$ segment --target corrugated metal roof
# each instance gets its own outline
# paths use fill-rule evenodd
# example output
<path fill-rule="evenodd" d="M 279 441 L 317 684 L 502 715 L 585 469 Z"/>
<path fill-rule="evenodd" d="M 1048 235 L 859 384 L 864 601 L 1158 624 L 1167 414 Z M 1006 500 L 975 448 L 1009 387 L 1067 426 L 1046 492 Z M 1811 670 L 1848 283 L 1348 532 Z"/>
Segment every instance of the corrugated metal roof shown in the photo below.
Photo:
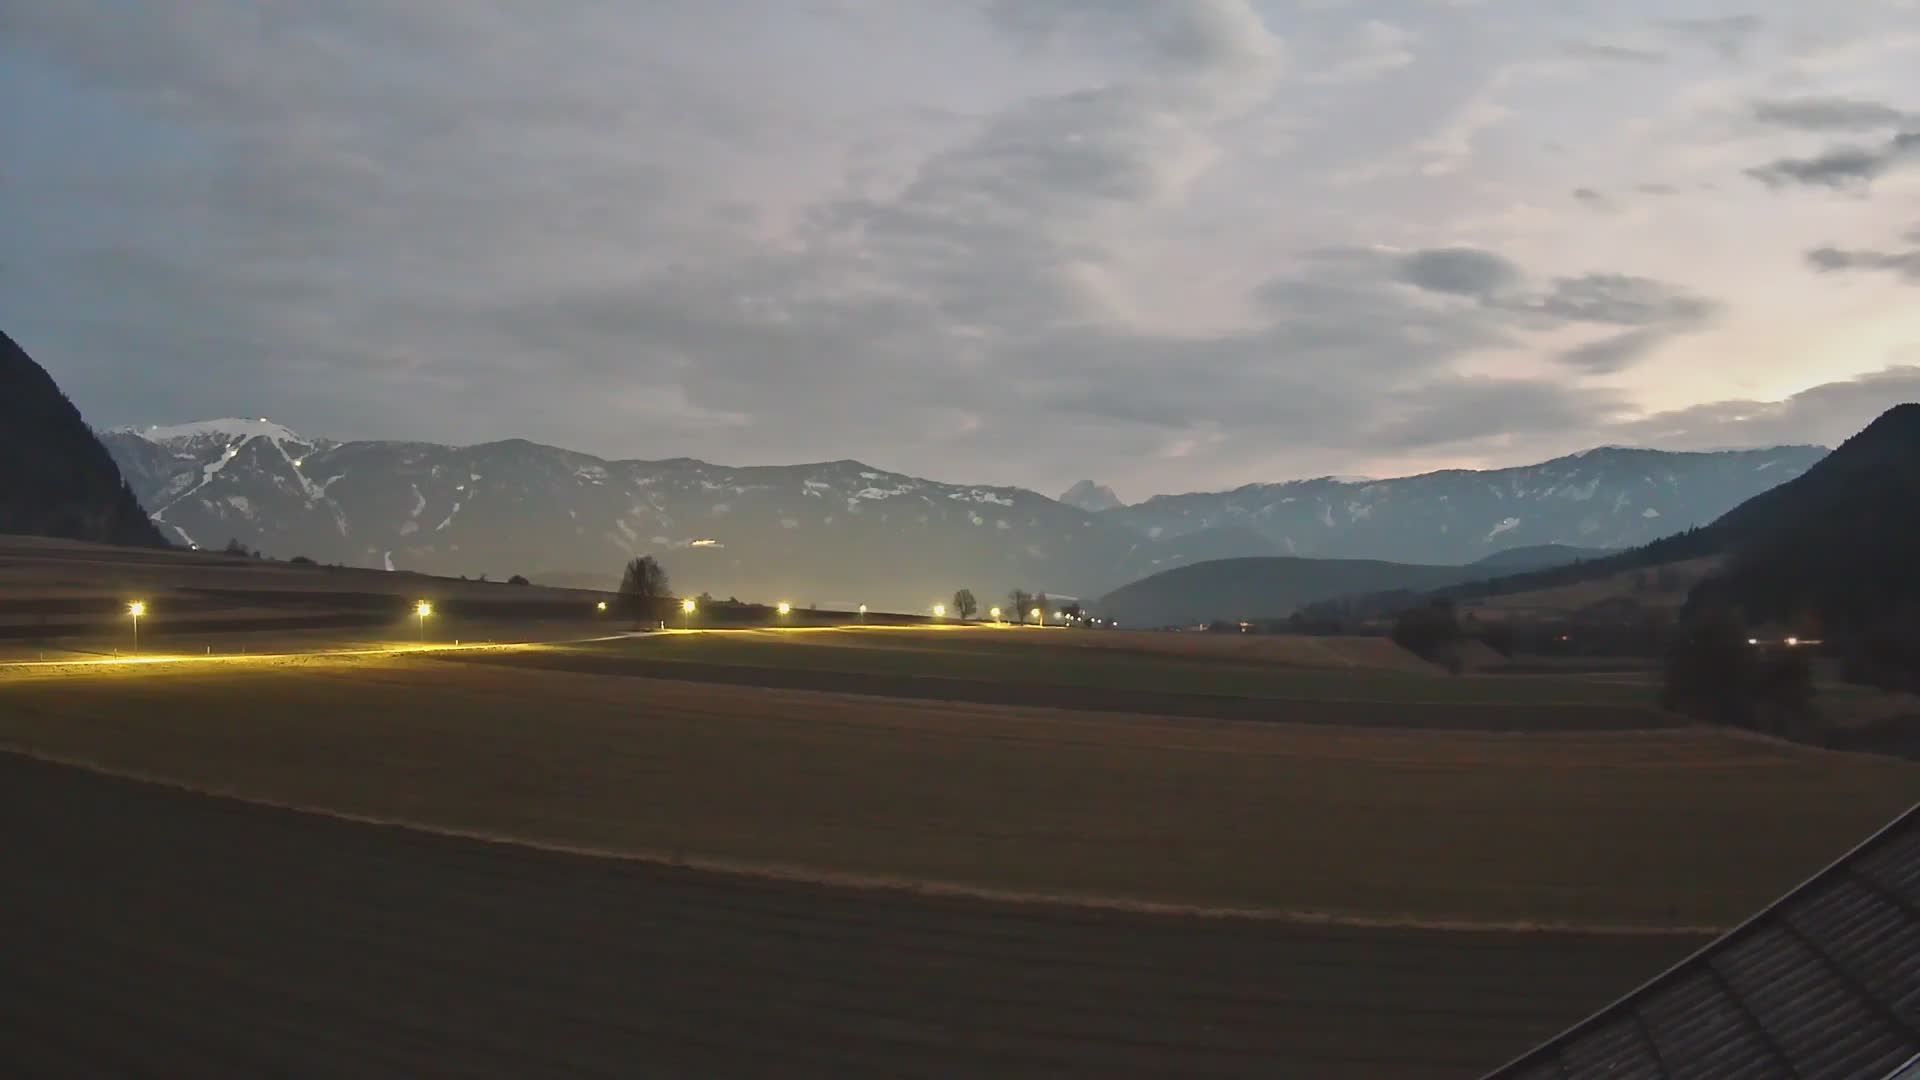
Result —
<path fill-rule="evenodd" d="M 1918 805 L 1766 910 L 1610 1006 L 1494 1073 L 1487 1080 L 1583 1080 L 1587 1078 L 1804 1078 L 1808 1080 L 1920 1080 L 1920 827 Z"/>

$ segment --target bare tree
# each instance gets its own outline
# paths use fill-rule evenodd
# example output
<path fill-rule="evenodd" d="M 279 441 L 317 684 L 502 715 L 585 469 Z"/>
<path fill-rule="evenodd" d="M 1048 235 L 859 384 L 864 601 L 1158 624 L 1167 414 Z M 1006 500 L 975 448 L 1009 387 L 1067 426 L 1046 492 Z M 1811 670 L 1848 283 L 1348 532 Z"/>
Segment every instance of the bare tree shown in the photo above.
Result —
<path fill-rule="evenodd" d="M 651 615 L 658 601 L 670 595 L 670 585 L 667 574 L 652 556 L 633 558 L 625 567 L 619 591 L 621 605 L 630 613 L 637 616 Z"/>
<path fill-rule="evenodd" d="M 1008 593 L 1008 600 L 1011 607 L 1012 620 L 1019 623 L 1024 623 L 1028 617 L 1028 611 L 1033 599 L 1031 595 L 1023 589 L 1015 588 Z"/>
<path fill-rule="evenodd" d="M 971 620 L 979 610 L 978 602 L 970 589 L 962 588 L 953 595 L 953 609 L 962 620 Z"/>

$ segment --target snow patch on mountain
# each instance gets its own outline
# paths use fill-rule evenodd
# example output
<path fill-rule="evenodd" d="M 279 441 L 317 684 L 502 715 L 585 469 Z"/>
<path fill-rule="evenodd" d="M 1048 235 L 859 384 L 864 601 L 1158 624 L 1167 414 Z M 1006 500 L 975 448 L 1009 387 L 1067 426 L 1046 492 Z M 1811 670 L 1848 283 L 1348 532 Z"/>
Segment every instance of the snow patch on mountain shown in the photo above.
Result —
<path fill-rule="evenodd" d="M 114 429 L 118 431 L 133 434 L 160 445 L 219 436 L 235 442 L 255 437 L 262 437 L 301 444 L 309 442 L 290 429 L 264 419 L 223 418 L 175 425 Z"/>

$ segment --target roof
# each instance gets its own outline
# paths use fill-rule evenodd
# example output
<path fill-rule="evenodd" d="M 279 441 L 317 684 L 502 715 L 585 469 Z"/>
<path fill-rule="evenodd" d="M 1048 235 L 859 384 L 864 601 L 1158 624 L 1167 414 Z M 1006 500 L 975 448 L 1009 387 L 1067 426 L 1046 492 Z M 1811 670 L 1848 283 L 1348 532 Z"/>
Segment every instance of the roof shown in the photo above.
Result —
<path fill-rule="evenodd" d="M 1573 1078 L 1745 1078 L 1800 1077 L 1809 1080 L 1920 1080 L 1920 804 L 1759 914 L 1616 1002 L 1490 1075 L 1487 1080 L 1569 1080 Z"/>

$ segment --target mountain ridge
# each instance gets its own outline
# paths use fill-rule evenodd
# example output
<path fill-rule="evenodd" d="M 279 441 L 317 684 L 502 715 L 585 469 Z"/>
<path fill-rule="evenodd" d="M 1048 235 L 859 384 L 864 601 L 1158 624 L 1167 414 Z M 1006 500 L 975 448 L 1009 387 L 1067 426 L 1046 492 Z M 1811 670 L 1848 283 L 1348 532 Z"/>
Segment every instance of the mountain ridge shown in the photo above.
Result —
<path fill-rule="evenodd" d="M 0 470 L 0 532 L 54 537 L 136 546 L 161 547 L 166 543 L 150 521 L 111 455 L 52 377 L 10 336 L 0 331 L 0 460 L 6 467 Z"/>
<path fill-rule="evenodd" d="M 1012 485 L 946 483 L 870 466 L 856 459 L 734 467 L 691 458 L 613 460 L 515 437 L 457 447 L 423 441 L 314 439 L 259 417 L 109 431 L 104 440 L 159 524 L 180 543 L 214 546 L 231 538 L 269 553 L 442 573 L 519 573 L 580 582 L 605 582 L 627 558 L 648 553 L 660 558 L 684 589 L 726 595 L 785 596 L 797 602 L 844 600 L 921 608 L 963 586 L 989 596 L 1016 586 L 1070 596 L 1096 596 L 1171 567 L 1219 558 L 1288 554 L 1260 524 L 1231 516 L 1156 533 L 1129 523 L 1130 506 L 1092 513 Z M 1509 538 L 1485 519 L 1468 524 L 1500 541 L 1472 546 L 1462 564 L 1527 542 L 1525 530 Z M 1393 527 L 1405 553 L 1424 554 L 1446 527 Z M 1438 505 L 1393 479 L 1360 485 L 1399 493 L 1410 505 Z M 1575 526 L 1537 528 L 1552 542 L 1574 542 Z M 1340 481 L 1294 481 L 1345 493 Z M 1674 499 L 1688 509 L 1690 487 L 1679 482 Z M 1386 561 L 1437 563 L 1450 560 L 1431 556 Z"/>

